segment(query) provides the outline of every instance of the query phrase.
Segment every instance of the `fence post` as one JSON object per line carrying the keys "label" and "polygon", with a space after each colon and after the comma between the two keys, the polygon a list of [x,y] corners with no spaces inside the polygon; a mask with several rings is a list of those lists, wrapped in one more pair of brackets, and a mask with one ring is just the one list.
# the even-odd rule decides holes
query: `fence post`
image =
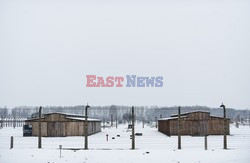
{"label": "fence post", "polygon": [[249,125],[250,128],[250,115],[248,119]]}
{"label": "fence post", "polygon": [[59,145],[60,153],[60,157],[61,159],[61,155],[62,145]]}
{"label": "fence post", "polygon": [[116,130],[118,127],[118,118],[116,116]]}
{"label": "fence post", "polygon": [[10,149],[12,149],[14,144],[14,140],[12,139],[14,139],[12,135],[11,137],[10,144]]}
{"label": "fence post", "polygon": [[111,114],[111,125],[113,128],[113,114]]}
{"label": "fence post", "polygon": [[16,118],[15,116],[13,120],[12,118],[12,123],[14,130],[16,126]]}
{"label": "fence post", "polygon": [[105,119],[104,117],[104,122],[103,129],[105,129]]}
{"label": "fence post", "polygon": [[157,121],[157,117],[155,117],[156,128],[158,128],[158,127],[157,124],[158,126]]}
{"label": "fence post", "polygon": [[39,110],[39,117],[38,130],[38,148],[42,148],[42,144],[41,133],[41,112],[42,108],[40,105]]}
{"label": "fence post", "polygon": [[181,149],[181,132],[180,129],[181,131],[180,117],[180,107],[178,107],[178,149]]}
{"label": "fence post", "polygon": [[223,123],[224,127],[224,134],[223,145],[223,149],[227,149],[227,124],[226,113],[226,109],[224,104],[223,103],[221,104],[223,105],[219,106],[223,108],[224,118],[224,125]]}
{"label": "fence post", "polygon": [[144,119],[143,117],[142,124],[143,129],[144,127]]}
{"label": "fence post", "polygon": [[207,150],[207,135],[205,135],[205,150]]}
{"label": "fence post", "polygon": [[134,118],[135,120],[134,113],[134,107],[132,107],[132,150],[135,149],[135,131]]}
{"label": "fence post", "polygon": [[3,128],[3,117],[1,117],[1,121],[0,119],[1,124],[0,128]]}
{"label": "fence post", "polygon": [[89,107],[87,103],[87,106],[85,108],[85,120],[84,127],[85,141],[85,145],[84,143],[85,147],[85,148],[83,149],[88,150],[88,119],[87,121],[88,115],[88,109],[90,106]]}

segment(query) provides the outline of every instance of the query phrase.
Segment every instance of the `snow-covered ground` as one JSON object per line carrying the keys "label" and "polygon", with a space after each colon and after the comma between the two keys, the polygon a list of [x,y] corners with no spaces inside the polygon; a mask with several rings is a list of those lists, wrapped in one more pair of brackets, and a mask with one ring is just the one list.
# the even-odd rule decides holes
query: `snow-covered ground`
{"label": "snow-covered ground", "polygon": [[[223,136],[208,136],[208,150],[204,150],[204,137],[198,137],[182,136],[182,149],[177,151],[177,137],[175,136],[169,137],[157,131],[157,129],[146,126],[143,128],[139,123],[136,127],[136,132],[141,132],[144,136],[136,136],[136,150],[130,150],[131,146],[130,132],[126,132],[126,125],[119,125],[117,130],[114,126],[114,128],[102,129],[102,132],[89,136],[89,150],[70,150],[70,148],[83,148],[84,142],[84,137],[72,137],[52,138],[42,137],[42,149],[37,149],[37,137],[22,137],[22,127],[14,128],[6,128],[0,129],[0,163],[57,163],[61,162],[66,163],[126,163],[165,163],[169,162],[174,163],[223,163],[221,162],[231,163],[235,162],[240,163],[250,163],[250,126],[240,126],[240,128],[231,127],[231,134],[228,138],[228,150],[223,150]],[[14,148],[10,150],[10,137],[14,135]],[[62,154],[62,158],[60,158],[59,145],[63,146]],[[109,141],[106,141],[106,134],[109,134]]]}

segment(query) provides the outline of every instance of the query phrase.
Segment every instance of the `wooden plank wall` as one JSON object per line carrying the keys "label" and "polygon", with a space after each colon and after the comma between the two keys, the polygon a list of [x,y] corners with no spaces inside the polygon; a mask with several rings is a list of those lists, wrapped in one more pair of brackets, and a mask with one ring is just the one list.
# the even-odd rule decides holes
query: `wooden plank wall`
{"label": "wooden plank wall", "polygon": [[[56,137],[71,136],[83,136],[84,134],[84,121],[70,119],[66,119],[66,117],[65,115],[57,114],[48,114],[50,115],[46,115],[42,121],[42,136]],[[88,135],[90,135],[101,131],[101,122],[99,121],[89,121],[88,124]],[[32,125],[32,135],[34,136],[38,136],[38,120],[33,120],[35,121],[27,121],[26,124],[31,125]]]}
{"label": "wooden plank wall", "polygon": [[[32,136],[38,136],[38,122],[26,122],[27,125],[32,125]],[[43,122],[41,123],[42,133],[41,131],[42,136],[47,136],[47,122]]]}
{"label": "wooden plank wall", "polygon": [[[211,118],[209,113],[201,112],[197,112],[195,113],[189,114],[189,117],[185,118],[181,118],[181,135],[201,136],[208,135],[223,135],[224,131],[224,119],[222,118],[212,117]],[[158,130],[163,133],[170,136],[173,135],[177,135],[178,133],[178,119],[171,119],[169,120],[160,120],[159,123],[159,128]],[[227,132],[228,136],[230,134],[230,130],[229,126],[230,120],[227,120]]]}
{"label": "wooden plank wall", "polygon": [[170,136],[170,121],[161,120],[163,121],[159,121],[158,126],[158,131],[159,131],[169,136]]}

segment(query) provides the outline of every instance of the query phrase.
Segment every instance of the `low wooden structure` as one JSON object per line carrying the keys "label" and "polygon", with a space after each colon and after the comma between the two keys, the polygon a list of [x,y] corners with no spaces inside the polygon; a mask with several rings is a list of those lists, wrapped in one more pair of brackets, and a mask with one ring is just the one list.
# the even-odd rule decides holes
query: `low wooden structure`
{"label": "low wooden structure", "polygon": [[[84,136],[84,131],[85,117],[81,115],[72,114],[60,113],[47,113],[49,114],[44,114],[42,118],[41,119],[41,132],[42,136],[47,137],[55,137],[74,136]],[[101,131],[101,121],[97,119],[92,119],[88,118],[88,135],[90,135]],[[38,118],[33,118],[25,121],[25,125],[30,125],[32,128],[32,136],[38,136]]]}
{"label": "low wooden structure", "polygon": [[[224,118],[221,117],[211,116],[209,112],[199,111],[195,111],[197,112],[192,112],[181,114],[180,121],[180,131],[181,135],[201,136],[208,135],[223,135],[224,133]],[[174,115],[168,118],[163,118],[158,120],[158,131],[159,131],[169,136],[174,135],[178,135],[178,115]],[[229,125],[231,120],[227,118],[227,122],[226,126],[228,135],[230,134],[230,130]]]}

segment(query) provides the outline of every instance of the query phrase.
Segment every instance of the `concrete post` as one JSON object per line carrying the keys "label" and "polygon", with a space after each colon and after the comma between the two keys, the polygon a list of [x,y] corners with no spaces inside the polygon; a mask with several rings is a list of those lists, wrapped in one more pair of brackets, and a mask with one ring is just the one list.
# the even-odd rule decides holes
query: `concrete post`
{"label": "concrete post", "polygon": [[144,119],[143,117],[142,124],[143,129],[144,127]]}
{"label": "concrete post", "polygon": [[223,105],[219,106],[223,108],[224,118],[224,133],[223,146],[224,144],[223,149],[227,149],[227,124],[226,113],[226,109],[224,104],[223,103],[221,104]]}
{"label": "concrete post", "polygon": [[86,105],[85,110],[85,115],[84,128],[85,142],[84,146],[85,145],[84,149],[87,150],[88,148],[88,118],[87,120],[88,116],[88,107],[90,106]]}
{"label": "concrete post", "polygon": [[116,130],[118,127],[118,118],[116,116]]}
{"label": "concrete post", "polygon": [[11,136],[10,143],[10,149],[12,149],[14,144],[14,140],[13,136]]}
{"label": "concrete post", "polygon": [[39,118],[38,131],[38,147],[39,149],[42,148],[42,144],[41,131],[41,112],[42,108],[40,105],[39,110]]}
{"label": "concrete post", "polygon": [[111,125],[113,128],[113,114],[111,114]]}
{"label": "concrete post", "polygon": [[249,125],[250,128],[250,115],[248,119]]}
{"label": "concrete post", "polygon": [[227,149],[227,125],[226,112],[225,106],[223,107],[224,113],[224,149]]}
{"label": "concrete post", "polygon": [[207,150],[207,135],[205,135],[205,141],[204,139],[205,143],[205,150]]}
{"label": "concrete post", "polygon": [[178,149],[181,149],[181,129],[180,116],[180,107],[178,107]]}
{"label": "concrete post", "polygon": [[61,155],[62,145],[59,145],[60,153],[60,157],[61,159]]}
{"label": "concrete post", "polygon": [[157,117],[155,117],[156,128],[158,128]]}
{"label": "concrete post", "polygon": [[105,129],[105,117],[104,120],[103,129]]}
{"label": "concrete post", "polygon": [[134,119],[135,119],[134,114],[134,107],[132,107],[132,150],[136,149],[135,148],[135,132]]}

